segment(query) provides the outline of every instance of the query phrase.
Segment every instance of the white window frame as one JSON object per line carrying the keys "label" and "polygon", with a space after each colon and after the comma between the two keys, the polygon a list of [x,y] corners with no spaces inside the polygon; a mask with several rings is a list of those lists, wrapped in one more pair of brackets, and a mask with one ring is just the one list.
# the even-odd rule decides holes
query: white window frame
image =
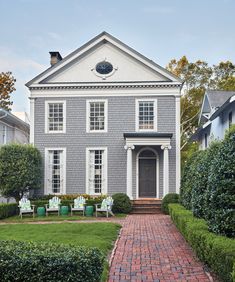
{"label": "white window frame", "polygon": [[[45,152],[44,175],[45,175],[44,180],[44,194],[48,194],[59,195],[66,194],[66,148],[64,147],[47,147],[45,148]],[[63,185],[61,189],[60,193],[52,193],[51,188],[48,182],[50,173],[49,170],[49,166],[48,162],[49,158],[49,151],[53,151],[54,150],[58,150],[63,151]]]}
{"label": "white window frame", "polygon": [[[108,129],[108,100],[106,99],[89,99],[91,100],[86,100],[86,132],[89,133],[107,133]],[[104,130],[90,130],[90,103],[94,103],[97,102],[103,102],[104,104]]]}
{"label": "white window frame", "polygon": [[[66,101],[64,100],[49,100],[45,101],[45,133],[53,134],[62,133],[66,133]],[[63,130],[54,130],[50,131],[49,128],[48,116],[49,112],[49,104],[57,104],[59,103],[63,104]]]}
{"label": "white window frame", "polygon": [[103,150],[104,152],[104,159],[103,157],[104,165],[104,177],[105,181],[103,186],[103,190],[102,193],[96,193],[91,195],[96,195],[107,194],[108,192],[108,172],[107,174],[108,168],[108,162],[107,151],[107,147],[87,147],[86,150],[86,194],[91,194],[89,188],[89,169],[90,165],[89,160],[90,160],[89,155],[90,157],[90,151],[97,150]]}
{"label": "white window frame", "polygon": [[[136,132],[148,132],[157,131],[157,99],[147,98],[144,98],[140,99],[136,99],[135,108],[135,115],[136,123],[135,121],[136,127]],[[152,129],[139,129],[139,103],[142,102],[147,102],[145,101],[153,102],[154,104],[154,128]]]}

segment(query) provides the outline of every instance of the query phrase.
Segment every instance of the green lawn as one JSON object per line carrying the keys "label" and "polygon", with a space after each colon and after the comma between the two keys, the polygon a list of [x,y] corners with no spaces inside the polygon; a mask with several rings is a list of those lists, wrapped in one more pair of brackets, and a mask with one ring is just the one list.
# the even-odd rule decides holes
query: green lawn
{"label": "green lawn", "polygon": [[112,249],[113,243],[116,239],[120,228],[120,225],[112,223],[105,223],[71,223],[49,224],[9,224],[0,226],[0,240],[8,240],[31,241],[51,242],[55,243],[70,244],[82,246],[93,247],[97,247],[107,255],[108,251]]}
{"label": "green lawn", "polygon": [[[47,217],[46,216],[42,217],[38,217],[37,214],[34,219],[32,216],[33,215],[23,215],[23,216],[22,220],[18,215],[7,218],[0,220],[0,224],[2,222],[20,223],[33,222],[43,221],[47,222],[54,221],[67,221],[86,220],[96,220],[96,218],[95,216],[91,217],[76,215],[70,216],[71,215],[65,216],[59,216],[55,214],[51,214]],[[108,217],[111,218],[122,218],[126,217],[126,214],[115,214],[115,217]],[[102,213],[98,214],[98,218],[106,218],[106,216],[104,213],[100,214]]]}

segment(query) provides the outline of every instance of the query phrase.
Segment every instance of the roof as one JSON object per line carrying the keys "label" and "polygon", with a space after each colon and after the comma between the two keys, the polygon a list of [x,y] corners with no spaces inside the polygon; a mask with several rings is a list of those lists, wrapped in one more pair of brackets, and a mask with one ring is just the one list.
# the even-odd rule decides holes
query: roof
{"label": "roof", "polygon": [[219,109],[214,112],[210,118],[211,122],[213,120],[218,116],[219,116],[219,114],[225,110],[228,105],[230,105],[230,104],[235,102],[235,93],[234,91],[234,95],[230,97],[227,100]]}
{"label": "roof", "polygon": [[0,122],[2,121],[8,124],[11,124],[19,128],[23,128],[27,131],[29,131],[30,125],[17,117],[10,112],[0,107]]}
{"label": "roof", "polygon": [[235,91],[229,91],[211,90],[207,90],[205,95],[207,95],[211,108],[217,108],[222,106],[231,96],[235,95]]}
{"label": "roof", "polygon": [[141,137],[146,138],[146,137],[149,138],[156,138],[160,137],[167,138],[172,138],[173,134],[171,133],[160,133],[152,132],[154,133],[150,132],[134,132],[132,133],[124,133],[124,138],[136,137],[137,138]]}
{"label": "roof", "polygon": [[52,66],[51,66],[43,72],[31,80],[25,85],[29,87],[35,82],[41,78],[44,80],[43,78],[48,74],[48,76],[54,72],[58,70],[58,67],[65,65],[66,62],[70,62],[77,54],[81,53],[94,44],[95,44],[95,46],[101,42],[105,43],[106,42],[112,41],[116,44],[127,50],[133,54],[144,60],[160,71],[158,72],[162,72],[174,81],[178,82],[180,85],[182,82],[182,80],[167,70],[141,54],[132,48],[122,42],[108,33],[104,31],[74,51]]}

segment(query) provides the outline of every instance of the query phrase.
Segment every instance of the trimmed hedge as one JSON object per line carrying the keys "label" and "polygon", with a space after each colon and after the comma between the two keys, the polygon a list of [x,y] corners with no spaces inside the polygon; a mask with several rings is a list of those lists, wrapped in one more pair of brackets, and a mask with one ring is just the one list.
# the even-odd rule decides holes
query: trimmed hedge
{"label": "trimmed hedge", "polygon": [[166,194],[162,200],[161,204],[161,208],[162,212],[166,213],[164,214],[169,214],[168,204],[169,205],[171,203],[179,203],[179,194],[175,193],[168,193],[167,196]]}
{"label": "trimmed hedge", "polygon": [[8,204],[0,204],[0,219],[2,219],[12,216],[16,215],[18,211],[18,204],[16,203],[10,203]]}
{"label": "trimmed hedge", "polygon": [[89,248],[69,246],[46,243],[37,243],[13,241],[0,241],[0,281],[7,281],[42,282],[46,281],[57,282],[72,281],[85,282],[83,281],[91,282],[95,282],[99,281],[103,270],[104,258],[100,251],[95,248]]}
{"label": "trimmed hedge", "polygon": [[227,282],[234,281],[232,277],[234,276],[233,269],[235,269],[235,241],[232,239],[214,234],[208,231],[208,227],[205,220],[194,217],[191,211],[186,210],[184,207],[178,204],[169,204],[169,211],[172,219],[179,230],[194,250],[199,258],[209,266],[222,280]]}
{"label": "trimmed hedge", "polygon": [[132,209],[132,205],[129,197],[124,193],[115,193],[117,194],[112,195],[113,200],[114,200],[113,204],[113,208],[112,209],[114,213],[130,213]]}

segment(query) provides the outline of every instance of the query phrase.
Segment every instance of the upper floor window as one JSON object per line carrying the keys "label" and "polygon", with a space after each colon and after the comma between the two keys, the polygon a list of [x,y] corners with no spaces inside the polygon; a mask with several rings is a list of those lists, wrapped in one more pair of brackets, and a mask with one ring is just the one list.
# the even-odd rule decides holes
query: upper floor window
{"label": "upper floor window", "polygon": [[3,125],[2,130],[2,144],[6,144],[7,142],[7,126]]}
{"label": "upper floor window", "polygon": [[91,100],[87,101],[87,132],[107,132],[107,101],[105,100]]}
{"label": "upper floor window", "polygon": [[157,129],[157,102],[155,98],[155,100],[149,99],[145,99],[141,100],[137,100],[136,103],[136,131],[156,131]]}
{"label": "upper floor window", "polygon": [[65,108],[66,106],[66,102],[64,101],[46,101],[46,115],[45,119],[46,123],[45,128],[46,133],[65,133],[65,122],[66,118],[65,114],[66,110]]}
{"label": "upper floor window", "polygon": [[232,119],[232,112],[229,112],[228,118],[229,124],[229,128],[230,128],[233,122]]}
{"label": "upper floor window", "polygon": [[208,136],[206,132],[205,134],[205,148],[209,147],[208,146]]}

